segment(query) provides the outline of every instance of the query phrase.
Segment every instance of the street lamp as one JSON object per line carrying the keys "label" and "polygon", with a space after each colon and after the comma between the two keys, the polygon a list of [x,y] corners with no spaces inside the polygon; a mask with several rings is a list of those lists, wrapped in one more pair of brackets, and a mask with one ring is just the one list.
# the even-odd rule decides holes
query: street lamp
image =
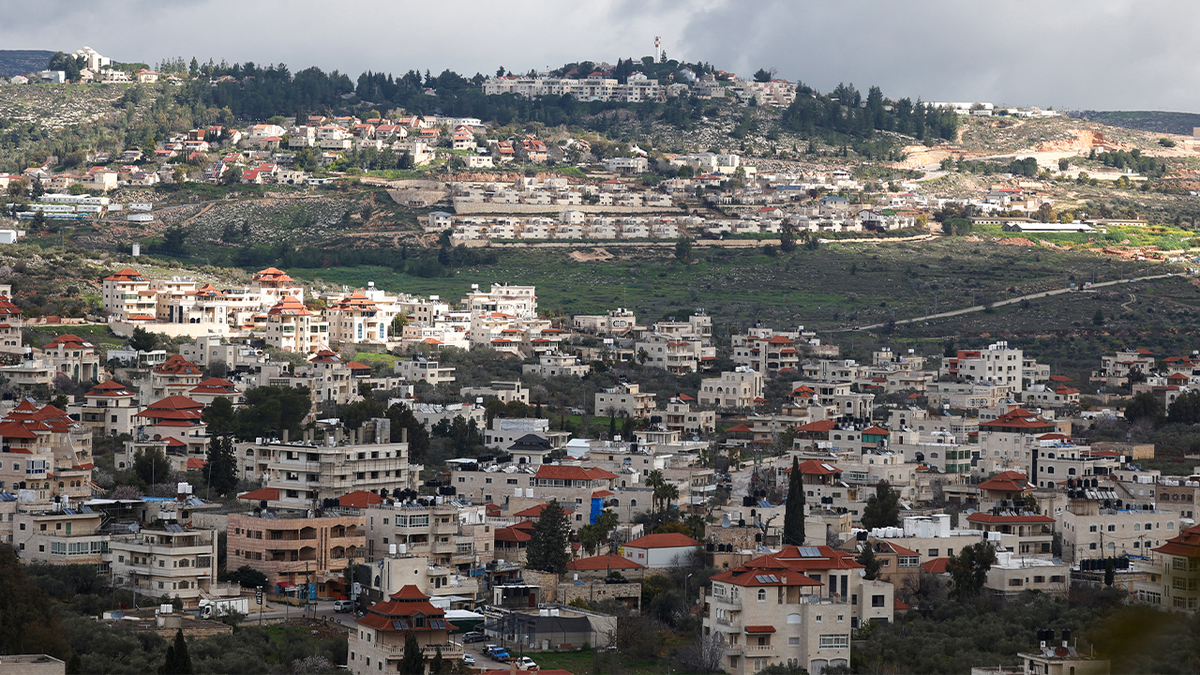
{"label": "street lamp", "polygon": [[684,585],[684,591],[685,605],[689,605],[688,586],[688,581],[695,573],[690,573],[685,576]]}

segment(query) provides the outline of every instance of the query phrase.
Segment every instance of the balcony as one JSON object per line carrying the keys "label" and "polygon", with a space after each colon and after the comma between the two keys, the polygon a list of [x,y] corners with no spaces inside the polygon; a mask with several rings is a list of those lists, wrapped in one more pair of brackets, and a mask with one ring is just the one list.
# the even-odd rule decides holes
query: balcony
{"label": "balcony", "polygon": [[718,606],[730,608],[737,610],[742,610],[742,601],[740,597],[720,596],[709,596],[710,603]]}
{"label": "balcony", "polygon": [[752,656],[756,655],[760,656],[764,655],[773,654],[776,646],[768,644],[769,645],[748,645],[743,648],[745,653]]}

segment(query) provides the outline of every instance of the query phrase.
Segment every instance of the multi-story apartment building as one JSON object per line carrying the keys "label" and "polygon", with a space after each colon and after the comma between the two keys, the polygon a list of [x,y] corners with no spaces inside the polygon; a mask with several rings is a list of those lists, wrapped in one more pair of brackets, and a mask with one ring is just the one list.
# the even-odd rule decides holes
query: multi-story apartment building
{"label": "multi-story apartment building", "polygon": [[1164,544],[1153,549],[1161,557],[1163,577],[1162,602],[1166,606],[1179,609],[1195,610],[1200,608],[1200,526],[1193,526],[1181,531],[1178,535],[1167,540]]}
{"label": "multi-story apartment building", "polygon": [[110,318],[123,321],[135,316],[156,316],[156,299],[149,280],[134,269],[126,268],[102,280],[102,294],[103,308]]}
{"label": "multi-story apartment building", "polygon": [[402,430],[402,442],[392,443],[389,419],[373,419],[344,437],[340,428],[327,431],[324,443],[310,438],[297,442],[271,442],[239,444],[238,451],[241,460],[239,468],[245,480],[260,480],[269,497],[263,497],[280,509],[309,510],[322,506],[327,499],[334,499],[356,490],[363,490],[382,495],[391,495],[416,486],[421,465],[410,465],[406,430]]}
{"label": "multi-story apartment building", "polygon": [[[273,591],[298,590],[300,597],[314,598],[335,596],[345,592],[342,576],[346,566],[363,561],[365,549],[364,520],[363,515],[343,513],[335,509],[299,513],[293,517],[259,507],[253,513],[229,514],[226,528],[229,565],[248,565],[266,574]],[[278,490],[263,488],[238,497],[255,502],[268,501]]]}
{"label": "multi-story apartment building", "polygon": [[763,401],[763,375],[749,367],[743,366],[733,371],[722,372],[718,378],[703,379],[697,397],[699,406],[709,406],[719,408],[753,408]]}
{"label": "multi-story apartment building", "polygon": [[127,534],[114,534],[109,539],[110,558],[113,576],[119,586],[129,587],[151,597],[178,596],[186,602],[195,600],[216,581],[217,535],[215,530],[188,529],[176,524],[170,524],[160,527],[151,527]]}
{"label": "multi-story apartment building", "polygon": [[85,401],[80,408],[80,422],[102,435],[107,436],[132,433],[134,426],[134,416],[139,410],[134,404],[134,391],[130,388],[111,380],[98,384],[85,394]]}
{"label": "multi-story apartment building", "polygon": [[100,531],[103,522],[102,514],[87,509],[71,508],[69,501],[65,507],[60,504],[53,510],[27,512],[21,509],[12,515],[12,544],[23,561],[57,564],[89,564],[107,570],[108,536]]}
{"label": "multi-story apartment building", "polygon": [[[0,352],[13,353],[23,353],[22,329],[23,325],[23,313],[17,305],[8,300],[8,294],[0,294]],[[7,291],[11,294],[11,288]]]}
{"label": "multi-story apartment building", "polygon": [[357,343],[385,344],[389,340],[390,324],[393,315],[381,311],[373,301],[357,290],[330,304],[327,310],[327,319],[329,323],[329,340],[334,343]]}
{"label": "multi-story apartment building", "polygon": [[148,389],[145,393],[148,400],[156,400],[172,396],[184,396],[202,380],[203,370],[197,365],[188,361],[179,355],[171,355],[167,360],[151,369],[148,380]]}
{"label": "multi-story apartment building", "polygon": [[455,382],[454,374],[455,368],[447,366],[443,368],[437,360],[428,360],[415,356],[412,360],[401,360],[396,362],[393,367],[394,373],[411,382],[425,381],[432,385]]}
{"label": "multi-story apartment building", "polygon": [[1113,488],[1106,486],[1069,489],[1067,507],[1060,516],[1063,559],[1077,561],[1084,558],[1101,558],[1121,556],[1127,554],[1148,556],[1150,550],[1162,546],[1164,542],[1180,534],[1178,512],[1153,509],[1147,503],[1143,509],[1119,500]]}
{"label": "multi-story apartment building", "polygon": [[1001,341],[988,346],[986,350],[958,350],[957,356],[944,358],[939,370],[939,374],[961,377],[965,379],[983,381],[1008,387],[1010,391],[1021,391],[1024,372],[1024,362],[1022,350],[1009,348],[1007,342]]}
{"label": "multi-story apartment building", "polygon": [[386,502],[366,510],[366,561],[372,563],[390,554],[394,547],[408,555],[424,556],[432,564],[454,569],[464,574],[480,568],[493,559],[494,552],[495,526],[487,521],[487,508],[483,505],[468,505],[448,503],[423,506],[418,504],[390,503]]}
{"label": "multi-story apartment building", "polygon": [[779,665],[804,668],[818,674],[827,667],[848,666],[850,657],[850,633],[865,621],[889,622],[892,618],[894,601],[892,584],[880,581],[868,581],[861,576],[853,554],[824,546],[788,547],[777,553],[757,558],[731,570],[713,576],[711,594],[706,597],[708,612],[702,623],[706,634],[717,633],[723,636],[722,668],[732,675],[748,675],[771,665]]}
{"label": "multi-story apartment building", "polygon": [[638,384],[634,383],[623,383],[613,387],[604,389],[595,394],[595,403],[594,412],[595,416],[616,417],[626,417],[634,419],[647,419],[656,408],[655,399],[656,395],[652,393],[642,393]]}
{"label": "multi-story apartment building", "polygon": [[304,354],[309,354],[328,347],[329,339],[329,325],[307,309],[299,298],[289,295],[285,295],[267,311],[267,344],[283,351]]}

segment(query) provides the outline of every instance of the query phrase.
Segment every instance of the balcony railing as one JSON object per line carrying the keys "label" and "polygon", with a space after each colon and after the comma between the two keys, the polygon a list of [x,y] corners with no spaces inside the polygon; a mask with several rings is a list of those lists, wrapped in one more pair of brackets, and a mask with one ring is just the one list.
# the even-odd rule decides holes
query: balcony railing
{"label": "balcony railing", "polygon": [[720,606],[734,608],[740,610],[742,607],[742,601],[740,597],[720,596],[709,596],[711,603]]}

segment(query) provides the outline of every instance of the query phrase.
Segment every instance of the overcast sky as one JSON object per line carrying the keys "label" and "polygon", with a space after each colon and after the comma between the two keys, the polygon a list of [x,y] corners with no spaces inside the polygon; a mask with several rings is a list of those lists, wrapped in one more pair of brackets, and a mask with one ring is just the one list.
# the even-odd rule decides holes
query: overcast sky
{"label": "overcast sky", "polygon": [[118,60],[154,63],[173,56],[232,62],[285,63],[294,71],[313,66],[357,75],[365,70],[401,73],[410,69],[493,74],[499,65],[520,72],[581,60],[609,61],[652,54],[656,34],[670,58],[708,62],[747,77],[760,67],[775,68],[779,76],[829,91],[841,80],[863,89],[877,83],[887,96],[1078,109],[1145,109],[1200,111],[1200,42],[1191,35],[1200,18],[1200,3],[1193,0],[1013,0],[1003,3],[939,0],[597,0],[578,2],[520,0],[351,3],[322,0],[126,0],[119,3],[0,0],[0,48],[73,51],[84,44]]}

